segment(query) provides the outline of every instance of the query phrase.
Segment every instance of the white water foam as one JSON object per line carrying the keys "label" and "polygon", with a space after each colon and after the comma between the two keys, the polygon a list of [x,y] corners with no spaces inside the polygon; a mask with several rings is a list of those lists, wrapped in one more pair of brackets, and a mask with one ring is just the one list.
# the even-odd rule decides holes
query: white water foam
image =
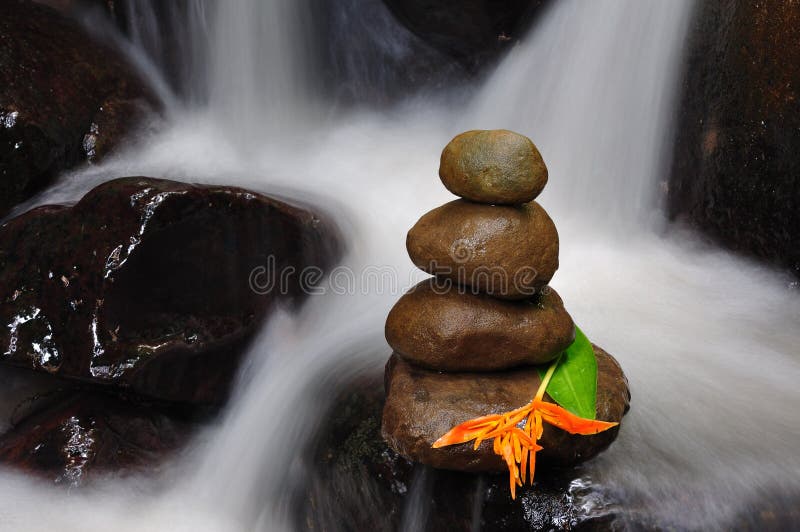
{"label": "white water foam", "polygon": [[[436,109],[421,101],[394,112],[341,116],[332,122],[291,121],[292,113],[304,100],[275,91],[266,105],[248,70],[259,58],[301,61],[290,49],[262,51],[263,40],[252,36],[239,15],[232,14],[226,31],[243,32],[228,43],[215,44],[217,61],[244,49],[242,60],[216,72],[224,103],[176,114],[173,125],[151,141],[96,168],[69,176],[39,202],[72,197],[109,176],[139,174],[233,184],[265,191],[291,189],[315,199],[339,216],[349,247],[344,263],[356,272],[368,266],[391,266],[398,272],[399,288],[412,284],[414,272],[404,248],[405,232],[421,214],[450,198],[436,177],[439,151],[454,134],[466,128],[509,127],[530,135],[539,145],[551,171],[551,181],[541,200],[559,227],[562,242],[561,267],[553,282],[574,318],[592,339],[618,357],[631,382],[633,403],[616,444],[586,467],[595,482],[626,503],[621,510],[636,518],[678,528],[725,529],[758,495],[800,493],[800,459],[794,445],[800,440],[800,360],[800,305],[786,278],[720,251],[704,248],[689,235],[665,228],[655,205],[670,137],[669,112],[673,101],[682,43],[692,6],[689,2],[561,0],[488,80],[471,109]],[[135,483],[113,482],[87,493],[66,495],[7,473],[2,479],[0,521],[16,529],[135,530],[279,530],[291,528],[288,489],[304,480],[297,447],[319,422],[315,390],[356,372],[380,367],[389,353],[381,335],[386,314],[398,295],[385,288],[384,293],[315,296],[298,316],[277,316],[251,350],[245,381],[221,422],[209,429],[151,495]],[[264,121],[271,115],[283,128],[278,134]],[[426,512],[410,508],[404,515],[410,520]],[[37,511],[44,496],[52,514]]]}

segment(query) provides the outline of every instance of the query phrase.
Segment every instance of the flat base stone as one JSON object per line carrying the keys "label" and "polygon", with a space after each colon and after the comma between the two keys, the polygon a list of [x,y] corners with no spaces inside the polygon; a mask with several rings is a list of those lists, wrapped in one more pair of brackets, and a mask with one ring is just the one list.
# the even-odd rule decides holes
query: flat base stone
{"label": "flat base stone", "polygon": [[[509,411],[525,405],[532,399],[540,383],[538,370],[532,367],[489,373],[440,373],[415,367],[393,354],[386,366],[387,399],[383,414],[383,436],[392,448],[408,459],[438,468],[469,472],[500,472],[508,470],[500,455],[493,454],[492,441],[486,441],[475,451],[470,443],[434,449],[432,444],[456,425],[479,416]],[[619,432],[619,426],[593,436],[571,435],[546,423],[540,443],[545,449],[537,454],[537,465],[570,466],[588,460],[609,446]],[[619,423],[629,407],[630,395],[626,378],[616,360],[600,348],[594,345],[598,364],[597,419]]]}

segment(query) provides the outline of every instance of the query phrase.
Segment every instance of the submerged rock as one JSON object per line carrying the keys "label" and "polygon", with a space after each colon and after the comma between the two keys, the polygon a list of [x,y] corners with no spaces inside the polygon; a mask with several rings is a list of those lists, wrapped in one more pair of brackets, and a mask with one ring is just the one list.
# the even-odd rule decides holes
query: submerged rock
{"label": "submerged rock", "polygon": [[50,397],[47,405],[18,422],[14,427],[0,437],[0,461],[30,474],[49,479],[69,487],[79,487],[100,476],[156,471],[164,459],[186,442],[194,427],[192,422],[171,416],[151,407],[127,402],[105,394],[82,391],[60,392]]}
{"label": "submerged rock", "polygon": [[27,212],[0,227],[0,362],[99,384],[122,387],[153,398],[194,403],[219,403],[225,399],[245,344],[277,301],[297,302],[339,254],[337,230],[312,211],[242,189],[219,186],[200,186],[143,177],[130,177],[114,180],[95,188],[73,207],[45,206]]}
{"label": "submerged rock", "polygon": [[471,288],[478,292],[504,299],[527,299],[548,284],[558,267],[559,240],[555,225],[543,208],[535,202],[517,206],[497,206],[477,204],[462,200],[455,200],[424,214],[408,233],[406,246],[413,263],[422,270]]}
{"label": "submerged rock", "polygon": [[[507,472],[507,467],[500,456],[493,453],[491,441],[484,441],[476,451],[471,443],[433,449],[432,444],[453,427],[470,419],[489,414],[505,412],[523,406],[531,401],[540,383],[538,370],[532,367],[491,373],[440,373],[415,367],[394,354],[387,364],[386,377],[387,397],[383,415],[382,433],[390,446],[406,458],[438,468],[470,472]],[[619,432],[619,426],[591,436],[572,435],[546,423],[540,443],[544,449],[537,454],[537,466],[570,466],[588,460],[609,446]],[[616,360],[600,348],[595,346],[598,367],[597,420],[620,422],[629,407],[630,395],[626,378]]]}
{"label": "submerged rock", "polygon": [[442,152],[439,171],[440,178],[447,189],[456,195],[468,200],[489,204],[521,204],[531,202],[541,193],[547,182],[548,173],[544,162],[538,150],[531,140],[524,136],[507,130],[474,130],[462,133],[451,140]]}
{"label": "submerged rock", "polygon": [[49,7],[22,0],[4,0],[0,5],[0,217],[16,204],[35,193],[55,177],[58,172],[85,161],[97,160],[110,150],[137,125],[144,113],[157,107],[156,99],[127,61],[112,49],[91,39],[78,24]]}
{"label": "submerged rock", "polygon": [[437,288],[435,279],[429,279],[420,283],[399,299],[389,314],[385,329],[387,341],[397,354],[413,364],[441,371],[488,371],[549,362],[570,345],[575,338],[575,327],[558,294],[549,286],[531,300],[515,301],[504,301],[485,296],[459,292],[457,288],[442,291]]}

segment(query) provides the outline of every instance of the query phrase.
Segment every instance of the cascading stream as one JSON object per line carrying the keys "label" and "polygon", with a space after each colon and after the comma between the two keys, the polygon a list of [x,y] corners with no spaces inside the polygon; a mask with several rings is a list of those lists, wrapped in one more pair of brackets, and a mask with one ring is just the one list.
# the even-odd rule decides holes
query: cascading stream
{"label": "cascading stream", "polygon": [[[505,127],[529,135],[540,147],[552,177],[541,199],[562,233],[561,268],[552,282],[582,330],[619,359],[631,380],[632,408],[614,447],[586,466],[586,476],[633,520],[680,528],[727,529],[742,511],[758,511],[757,495],[774,494],[790,501],[800,495],[800,460],[793,446],[800,438],[800,363],[797,359],[799,304],[781,276],[722,252],[706,249],[682,232],[661,237],[656,195],[671,137],[670,114],[675,95],[684,36],[694,6],[690,1],[626,0],[560,0],[486,82],[467,110],[418,100],[397,111],[338,114],[332,121],[319,118],[325,105],[310,69],[308,26],[301,24],[305,2],[244,0],[219,6],[208,27],[208,103],[177,111],[170,125],[158,136],[99,167],[66,176],[41,202],[73,197],[108,176],[141,174],[238,185],[266,192],[290,190],[337,213],[349,245],[344,264],[355,278],[353,289],[313,297],[298,316],[277,315],[253,346],[237,394],[223,419],[205,433],[159,489],[137,489],[137,484],[113,482],[99,490],[69,497],[9,475],[3,477],[1,520],[31,529],[120,530],[280,530],[292,527],[288,493],[305,479],[301,447],[320,420],[320,397],[354,372],[380,369],[389,351],[382,337],[384,317],[402,290],[424,276],[412,268],[404,250],[405,232],[422,213],[449,199],[436,174],[440,149],[463,129]],[[361,273],[369,267],[393,271],[395,283],[365,281]],[[428,509],[407,508],[402,526],[413,530]],[[35,511],[37,499],[49,496],[50,515]]]}
{"label": "cascading stream", "polygon": [[627,236],[640,228],[643,221],[660,214],[655,208],[656,186],[663,173],[662,153],[669,148],[672,134],[670,119],[681,69],[680,61],[693,3],[689,0],[654,3],[621,0],[612,4],[607,2],[567,3],[552,10],[524,43],[514,49],[480,91],[462,128],[505,128],[528,132],[543,154],[553,177],[547,189],[549,203],[557,202],[563,218],[595,217],[595,224]]}

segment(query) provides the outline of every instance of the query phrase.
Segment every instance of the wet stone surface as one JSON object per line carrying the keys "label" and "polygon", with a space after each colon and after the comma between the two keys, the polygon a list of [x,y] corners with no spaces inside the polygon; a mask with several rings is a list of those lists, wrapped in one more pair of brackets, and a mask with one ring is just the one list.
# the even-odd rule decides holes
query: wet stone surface
{"label": "wet stone surface", "polygon": [[441,155],[439,173],[441,179],[446,188],[454,194],[468,200],[488,204],[522,204],[532,201],[541,193],[547,182],[548,172],[540,153],[531,140],[520,134],[506,130],[473,130],[459,134],[448,143]]}
{"label": "wet stone surface", "polygon": [[[246,343],[278,301],[295,306],[305,297],[303,286],[319,282],[322,271],[339,257],[339,240],[336,228],[310,210],[237,188],[194,185],[135,176],[111,181],[92,190],[73,207],[44,205],[9,221],[0,228],[0,362],[97,384],[116,387],[163,400],[201,404],[219,404],[225,399]],[[307,267],[313,269],[314,278],[300,276]],[[294,272],[281,283],[277,272]]]}
{"label": "wet stone surface", "polygon": [[45,186],[62,170],[84,162],[99,160],[161,105],[128,62],[118,52],[92,39],[77,23],[49,7],[22,0],[6,0],[0,3],[0,218],[16,204],[29,197]]}
{"label": "wet stone surface", "polygon": [[432,278],[415,285],[397,302],[388,315],[385,330],[387,342],[404,359],[419,366],[439,371],[492,371],[524,365],[535,365],[549,362],[566,349],[575,339],[575,326],[554,288],[546,287],[531,300],[505,301],[453,289],[439,292],[436,287],[436,280]]}
{"label": "wet stone surface", "polygon": [[[468,444],[432,448],[433,443],[441,436],[460,423],[485,415],[503,413],[526,405],[540,385],[540,377],[536,367],[523,367],[505,371],[446,373],[422,369],[405,362],[394,353],[386,366],[387,397],[383,415],[383,435],[390,446],[408,458],[439,468],[471,472],[503,472],[508,470],[502,458],[493,452],[493,440],[485,440],[476,451]],[[537,469],[541,466],[572,466],[590,459],[608,447],[619,434],[620,425],[590,436],[573,435],[546,423],[539,443],[544,449],[537,453]],[[626,378],[616,360],[600,348],[594,345],[598,366],[597,399],[597,419],[624,424],[623,417],[629,409],[630,394]]]}
{"label": "wet stone surface", "polygon": [[520,206],[497,206],[474,203],[463,200],[455,200],[434,209],[423,215],[408,232],[406,243],[408,253],[413,263],[422,270],[441,278],[451,280],[454,284],[468,286],[476,292],[503,299],[528,299],[548,284],[558,268],[559,239],[556,227],[544,208],[534,201]]}
{"label": "wet stone surface", "polygon": [[83,390],[58,390],[40,396],[33,406],[0,437],[0,462],[28,474],[71,488],[84,486],[101,477],[127,475],[133,473],[155,474],[169,457],[186,442],[196,427],[196,422],[186,417],[176,416],[169,412],[149,404],[128,401],[106,394]]}

